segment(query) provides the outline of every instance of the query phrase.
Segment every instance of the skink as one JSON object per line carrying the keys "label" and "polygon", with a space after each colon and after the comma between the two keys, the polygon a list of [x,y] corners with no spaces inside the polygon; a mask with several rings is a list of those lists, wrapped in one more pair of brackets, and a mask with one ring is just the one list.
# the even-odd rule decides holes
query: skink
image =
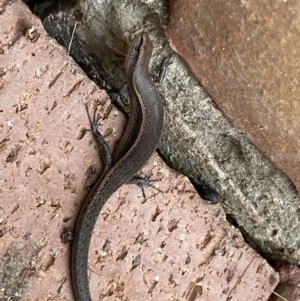
{"label": "skink", "polygon": [[134,176],[146,163],[155,149],[162,130],[163,122],[163,106],[161,97],[156,90],[149,77],[148,68],[149,61],[152,53],[152,44],[147,33],[142,33],[135,38],[130,45],[125,61],[125,73],[129,92],[130,102],[130,116],[122,137],[116,149],[113,154],[111,166],[105,167],[100,177],[90,192],[81,209],[76,226],[72,249],[71,268],[73,285],[75,296],[77,301],[91,301],[91,299],[88,282],[88,255],[92,232],[98,216],[101,210],[108,199],[116,190]]}

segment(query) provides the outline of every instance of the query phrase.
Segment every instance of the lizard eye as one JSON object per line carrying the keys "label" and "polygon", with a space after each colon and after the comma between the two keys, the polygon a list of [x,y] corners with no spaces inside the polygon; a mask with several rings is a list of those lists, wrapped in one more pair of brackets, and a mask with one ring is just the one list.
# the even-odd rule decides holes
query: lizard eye
{"label": "lizard eye", "polygon": [[139,53],[141,48],[140,45],[137,45],[135,48],[135,52],[138,53]]}
{"label": "lizard eye", "polygon": [[143,38],[141,35],[136,42],[135,49],[136,53],[140,53],[142,44],[143,44]]}

